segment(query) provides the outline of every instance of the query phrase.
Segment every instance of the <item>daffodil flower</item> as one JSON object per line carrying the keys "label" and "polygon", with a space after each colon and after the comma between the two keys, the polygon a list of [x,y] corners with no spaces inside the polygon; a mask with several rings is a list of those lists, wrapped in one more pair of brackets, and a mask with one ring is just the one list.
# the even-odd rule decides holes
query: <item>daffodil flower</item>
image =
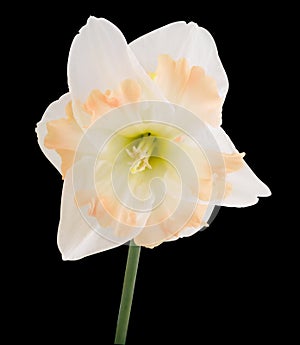
{"label": "daffodil flower", "polygon": [[152,248],[166,241],[188,236],[207,226],[215,205],[241,207],[254,205],[260,196],[270,196],[269,188],[259,180],[245,162],[243,153],[239,153],[220,125],[222,107],[228,88],[228,81],[212,37],[207,31],[194,23],[176,22],[145,35],[128,45],[121,32],[111,23],[106,20],[91,17],[72,42],[68,64],[68,81],[70,91],[49,106],[37,127],[38,141],[43,152],[62,175],[64,182],[58,238],[58,245],[64,260],[74,260],[118,246],[132,240],[138,245]]}

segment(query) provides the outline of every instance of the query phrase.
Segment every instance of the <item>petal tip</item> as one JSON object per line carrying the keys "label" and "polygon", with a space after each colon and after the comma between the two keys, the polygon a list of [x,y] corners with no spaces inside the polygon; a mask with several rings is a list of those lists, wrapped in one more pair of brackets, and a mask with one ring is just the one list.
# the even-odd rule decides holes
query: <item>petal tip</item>
{"label": "petal tip", "polygon": [[272,195],[272,193],[270,189],[266,186],[265,190],[265,194],[262,195],[262,197],[268,197]]}
{"label": "petal tip", "polygon": [[63,254],[61,254],[61,257],[62,261],[70,261],[70,259]]}

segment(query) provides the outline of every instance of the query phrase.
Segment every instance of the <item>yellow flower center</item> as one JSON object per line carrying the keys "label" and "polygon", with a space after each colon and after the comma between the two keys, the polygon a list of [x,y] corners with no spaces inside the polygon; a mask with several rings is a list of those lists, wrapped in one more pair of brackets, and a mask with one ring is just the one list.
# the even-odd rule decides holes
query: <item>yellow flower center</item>
{"label": "yellow flower center", "polygon": [[150,158],[154,148],[155,147],[156,137],[152,136],[151,137],[151,133],[148,133],[144,135],[137,141],[137,146],[133,145],[131,150],[127,149],[126,150],[128,156],[134,160],[131,164],[130,171],[133,174],[144,171],[146,168],[151,169],[152,169],[152,167],[149,162],[149,158]]}

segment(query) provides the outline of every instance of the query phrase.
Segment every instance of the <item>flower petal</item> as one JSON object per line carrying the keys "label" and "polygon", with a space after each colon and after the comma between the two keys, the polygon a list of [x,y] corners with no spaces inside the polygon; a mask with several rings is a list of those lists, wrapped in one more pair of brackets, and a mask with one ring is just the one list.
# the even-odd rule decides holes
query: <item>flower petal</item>
{"label": "flower petal", "polygon": [[239,207],[243,207],[250,206],[255,204],[259,201],[259,197],[266,197],[271,195],[269,188],[258,178],[247,164],[245,164],[244,168],[227,176],[226,180],[229,185],[231,185],[231,191],[226,195],[224,200],[222,204],[224,206]]}
{"label": "flower petal", "polygon": [[73,113],[71,100],[66,106],[65,110],[67,117],[62,118],[48,122],[46,125],[48,132],[44,139],[44,143],[47,148],[53,149],[60,155],[62,163],[61,164],[61,170],[63,179],[68,169],[72,166],[74,160],[75,154],[76,149],[78,145],[83,134],[83,132],[74,118]]}
{"label": "flower petal", "polygon": [[[181,143],[176,143],[159,139],[158,141],[164,149],[158,151],[160,159],[165,159],[165,163],[158,168],[164,172],[162,180],[165,187],[165,191],[163,199],[154,207],[148,220],[145,229],[138,234],[134,239],[136,244],[151,248],[155,247],[161,243],[174,237],[179,237],[184,229],[192,227],[198,229],[206,223],[203,220],[207,213],[207,204],[200,204],[198,197],[199,193],[199,187],[198,180],[201,173],[197,167],[201,168],[204,157],[201,157],[199,162],[195,162],[193,156],[189,155]],[[152,166],[155,173],[156,167]]]}
{"label": "flower petal", "polygon": [[[202,219],[201,221],[202,225],[200,226],[192,227],[192,226],[184,228],[185,229],[181,231],[179,235],[179,238],[189,237],[200,231],[202,231],[206,229],[211,223],[215,217],[217,213],[216,212],[218,211],[215,211],[215,215],[212,217],[214,211],[216,207],[215,205],[206,205],[206,209]],[[176,238],[175,236],[167,240],[168,241],[178,240],[178,235]],[[212,219],[212,220],[209,219],[213,218]]]}
{"label": "flower petal", "polygon": [[218,55],[217,49],[214,40],[208,31],[192,22],[187,24],[184,22],[175,22],[158,29],[147,34],[130,43],[130,47],[144,68],[148,72],[152,72],[156,71],[159,56],[163,54],[169,55],[172,59],[176,61],[182,58],[186,58],[190,66],[201,66],[207,75],[213,78],[216,82],[220,97],[224,100],[228,89],[228,80]]}
{"label": "flower petal", "polygon": [[[37,133],[39,146],[45,155],[49,160],[57,169],[57,170],[61,172],[61,167],[62,163],[61,156],[51,147],[50,142],[45,144],[45,139],[48,134],[47,124],[50,122],[60,121],[60,119],[65,118],[66,114],[65,110],[71,99],[70,93],[67,93],[58,100],[49,105],[44,114],[41,120],[37,125],[36,131]],[[68,149],[65,146],[64,149]]]}
{"label": "flower petal", "polygon": [[169,55],[160,55],[158,59],[158,67],[155,74],[156,74],[155,81],[169,101],[183,106],[198,116],[204,121],[214,126],[219,126],[221,122],[222,100],[218,93],[217,87],[214,79],[208,76],[202,67],[198,66],[190,67],[185,57],[175,62]]}
{"label": "flower petal", "polygon": [[141,88],[139,84],[134,80],[127,79],[123,81],[116,91],[107,90],[104,95],[100,90],[96,89],[92,91],[88,97],[86,102],[82,106],[84,112],[80,109],[82,115],[85,113],[91,115],[89,123],[87,120],[87,127],[96,120],[96,119],[115,108],[128,103],[138,102],[141,98]]}
{"label": "flower petal", "polygon": [[[144,227],[149,216],[150,211],[146,212],[141,212],[132,206],[132,196],[128,188],[127,183],[123,183],[123,177],[126,181],[128,170],[128,165],[123,163],[122,159],[113,163],[105,158],[106,154],[98,152],[98,156],[80,157],[77,162],[77,155],[73,166],[72,175],[73,199],[76,199],[76,205],[82,217],[89,226],[92,231],[97,233],[109,242],[120,244],[126,243],[139,233]],[[85,139],[87,139],[87,144],[90,145],[90,138],[87,131],[79,146],[79,150],[82,150],[81,146],[84,146]],[[113,140],[112,146],[121,146],[122,140]],[[103,251],[100,247],[98,251]],[[64,216],[69,218],[69,215]]]}
{"label": "flower petal", "polygon": [[[113,101],[109,90],[115,90],[121,85],[119,90],[127,101],[135,101],[140,94],[142,98],[149,99],[161,99],[160,92],[152,82],[128,46],[124,37],[118,28],[108,21],[102,18],[98,19],[90,17],[86,26],[83,27],[73,41],[70,51],[68,66],[68,81],[74,104],[84,104],[87,99],[89,104],[95,100],[103,102],[106,95]],[[76,107],[74,110],[76,118],[79,123],[84,122],[81,118],[80,107]],[[94,93],[91,100],[89,96],[93,90],[99,90],[96,95]],[[134,83],[125,80],[133,80],[141,87],[140,91]]]}
{"label": "flower petal", "polygon": [[[152,223],[156,217],[159,222],[151,226],[148,225],[133,239],[137,245],[153,248],[164,242],[184,237],[190,236],[201,229],[203,226],[207,226],[206,219],[208,219],[211,213],[210,206],[202,204],[195,205],[195,203],[188,200],[181,202],[180,208],[175,211],[174,214],[170,214],[170,209],[162,210],[160,211],[161,218],[157,217],[160,214],[157,212],[150,215],[149,219]],[[189,218],[186,219],[186,215],[193,209],[194,209]],[[170,203],[171,198],[167,201]],[[187,220],[183,222],[181,221],[185,219]]]}
{"label": "flower petal", "polygon": [[239,154],[229,137],[222,128],[210,128],[210,129],[216,140],[223,155],[227,174],[226,175],[226,181],[229,192],[225,193],[225,197],[221,204],[222,206],[243,207],[250,206],[258,202],[258,197],[264,197],[272,195],[269,188],[258,178],[244,160],[242,160],[243,154]]}
{"label": "flower petal", "polygon": [[127,182],[128,171],[129,165],[120,163],[112,164],[108,161],[102,160],[97,160],[96,165],[94,181],[96,193],[95,197],[96,201],[93,206],[94,206],[90,213],[92,216],[96,217],[98,222],[101,226],[113,228],[113,233],[117,238],[127,236],[128,240],[139,232],[145,225],[149,216],[149,212],[140,212],[133,207],[132,206],[133,196]]}
{"label": "flower petal", "polygon": [[62,196],[61,216],[58,233],[58,246],[62,254],[63,260],[75,260],[103,251],[116,247],[123,243],[117,243],[109,240],[93,230],[82,214],[82,210],[80,210],[75,201],[72,180],[72,176],[69,172],[65,178]]}

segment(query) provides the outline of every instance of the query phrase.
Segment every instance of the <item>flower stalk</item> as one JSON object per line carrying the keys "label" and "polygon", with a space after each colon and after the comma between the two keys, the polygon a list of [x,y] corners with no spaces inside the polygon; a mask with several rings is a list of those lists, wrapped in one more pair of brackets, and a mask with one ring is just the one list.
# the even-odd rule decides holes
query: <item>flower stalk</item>
{"label": "flower stalk", "polygon": [[125,273],[122,293],[119,312],[116,330],[115,339],[115,344],[125,344],[130,316],[131,308],[132,303],[137,272],[140,254],[140,246],[136,246],[133,241],[131,241],[129,247],[126,268]]}

